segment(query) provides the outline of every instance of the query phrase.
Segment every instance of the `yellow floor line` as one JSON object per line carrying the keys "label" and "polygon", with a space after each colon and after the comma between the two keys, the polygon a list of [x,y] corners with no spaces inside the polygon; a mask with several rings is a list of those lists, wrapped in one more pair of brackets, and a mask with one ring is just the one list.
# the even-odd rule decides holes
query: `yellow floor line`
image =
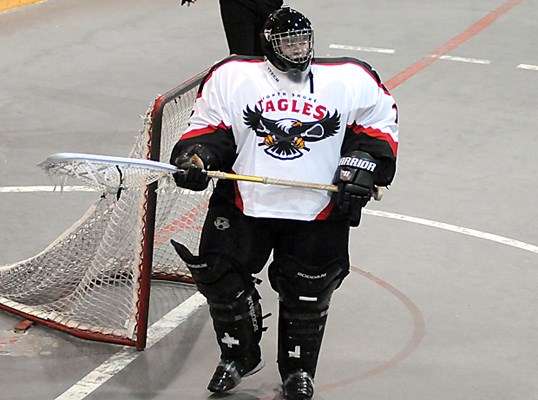
{"label": "yellow floor line", "polygon": [[1,12],[18,7],[27,5],[37,3],[44,1],[45,0],[0,0],[0,12]]}

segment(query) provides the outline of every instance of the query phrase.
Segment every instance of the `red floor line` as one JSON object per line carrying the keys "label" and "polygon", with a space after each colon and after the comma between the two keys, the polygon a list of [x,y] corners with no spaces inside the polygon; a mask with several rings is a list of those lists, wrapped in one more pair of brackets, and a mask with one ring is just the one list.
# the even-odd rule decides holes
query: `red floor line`
{"label": "red floor line", "polygon": [[445,55],[477,34],[484,30],[500,17],[522,2],[522,0],[509,0],[493,11],[447,42],[402,71],[385,82],[385,86],[390,90],[392,90],[438,60],[440,56]]}
{"label": "red floor line", "polygon": [[400,351],[391,358],[381,363],[376,367],[351,377],[342,379],[342,380],[320,386],[316,392],[323,392],[356,383],[360,381],[380,374],[384,372],[397,364],[414,352],[422,340],[425,334],[425,323],[421,311],[412,300],[396,288],[384,281],[378,278],[372,274],[357,267],[351,266],[351,271],[360,274],[386,290],[400,300],[407,310],[412,319],[412,333],[410,338]]}
{"label": "red floor line", "polygon": [[[361,275],[395,296],[407,310],[412,320],[412,333],[410,338],[401,349],[401,350],[388,360],[382,362],[374,368],[338,381],[323,385],[316,388],[316,393],[321,393],[352,384],[354,384],[362,380],[381,374],[400,362],[414,352],[422,340],[425,334],[425,323],[421,312],[417,305],[408,297],[396,288],[383,280],[364,270],[355,266],[350,266],[350,271]],[[280,397],[266,396],[259,400],[275,400]]]}

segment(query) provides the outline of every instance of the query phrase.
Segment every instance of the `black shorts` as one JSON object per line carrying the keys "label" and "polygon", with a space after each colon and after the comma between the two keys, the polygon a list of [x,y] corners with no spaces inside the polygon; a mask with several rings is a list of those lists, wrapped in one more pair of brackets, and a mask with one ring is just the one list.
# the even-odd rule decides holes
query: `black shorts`
{"label": "black shorts", "polygon": [[233,205],[219,204],[210,207],[203,228],[199,252],[201,256],[212,254],[223,255],[252,273],[259,273],[267,263],[272,251],[274,260],[285,255],[291,256],[309,266],[323,266],[337,259],[343,260],[345,269],[349,269],[349,224],[347,220],[302,221],[285,219],[257,218],[246,216]]}

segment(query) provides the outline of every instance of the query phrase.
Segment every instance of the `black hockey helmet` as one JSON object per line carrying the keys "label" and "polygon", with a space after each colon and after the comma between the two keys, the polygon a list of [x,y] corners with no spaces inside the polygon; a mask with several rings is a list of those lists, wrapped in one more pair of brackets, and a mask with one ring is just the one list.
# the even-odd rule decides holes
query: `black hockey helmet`
{"label": "black hockey helmet", "polygon": [[271,63],[280,70],[286,72],[292,70],[297,70],[304,71],[309,67],[313,54],[313,31],[311,23],[307,17],[301,13],[287,6],[285,6],[270,14],[265,24],[261,35],[262,47],[264,54]]}

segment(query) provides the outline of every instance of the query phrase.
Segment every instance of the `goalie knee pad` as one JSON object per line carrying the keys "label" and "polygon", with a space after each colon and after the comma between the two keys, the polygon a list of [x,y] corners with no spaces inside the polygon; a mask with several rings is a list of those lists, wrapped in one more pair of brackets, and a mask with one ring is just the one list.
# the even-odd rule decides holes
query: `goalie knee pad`
{"label": "goalie knee pad", "polygon": [[296,304],[300,307],[307,304],[309,308],[322,308],[327,305],[334,290],[340,285],[344,278],[348,273],[348,267],[345,259],[336,259],[324,265],[308,265],[291,256],[283,256],[273,262],[269,268],[269,278],[273,289],[279,293],[281,301],[287,304]]}
{"label": "goalie knee pad", "polygon": [[217,254],[211,254],[203,258],[199,256],[194,256],[187,247],[181,244],[172,240],[172,244],[180,257],[187,265],[190,271],[198,289],[207,299],[209,303],[214,302],[226,303],[234,301],[241,292],[251,292],[254,287],[254,281],[252,275],[247,270],[231,260]]}
{"label": "goalie knee pad", "polygon": [[273,287],[279,294],[278,351],[278,365],[280,374],[283,378],[299,370],[306,371],[310,376],[314,377],[328,312],[331,295],[340,284],[347,273],[346,265],[343,260],[335,260],[322,266],[308,266],[291,257],[286,256],[273,263],[270,268],[270,276]]}

